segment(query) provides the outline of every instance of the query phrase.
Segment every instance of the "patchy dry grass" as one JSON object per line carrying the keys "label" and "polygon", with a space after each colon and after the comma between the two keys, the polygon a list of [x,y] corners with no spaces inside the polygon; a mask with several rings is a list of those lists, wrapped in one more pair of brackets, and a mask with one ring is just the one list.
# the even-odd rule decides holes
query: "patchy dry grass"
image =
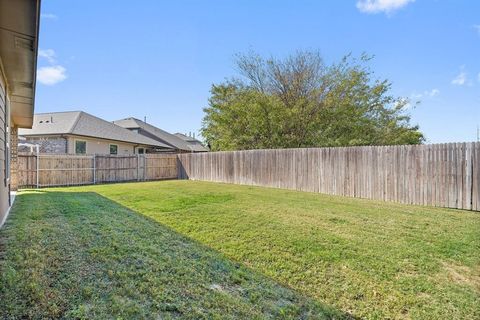
{"label": "patchy dry grass", "polygon": [[[324,305],[329,305],[342,312],[340,316],[351,315],[362,318],[480,319],[480,290],[478,281],[480,274],[480,214],[471,212],[427,207],[412,206],[291,191],[190,181],[166,181],[160,182],[94,186],[64,189],[51,189],[41,196],[57,202],[59,191],[75,191],[62,197],[71,205],[59,215],[68,217],[66,230],[75,229],[71,246],[88,246],[76,238],[103,239],[122,226],[123,232],[109,240],[121,249],[123,259],[134,262],[138,253],[160,257],[173,246],[161,235],[168,230],[187,242],[192,241],[199,255],[205,254],[219,259],[224,256],[235,262],[221,262],[234,265],[240,262],[245,273],[252,274],[247,282],[260,296],[263,289],[269,292],[287,292],[295,297],[292,317],[318,317],[331,314]],[[217,281],[211,279],[199,283],[186,276],[183,287],[196,292],[198,286],[206,289],[190,300],[202,306],[213,306],[221,313],[240,319],[249,313],[240,313],[245,305],[229,300],[216,300],[224,295],[235,296],[235,292],[243,292],[234,281]],[[274,308],[257,307],[257,303],[248,298],[256,307],[250,318],[279,317],[281,313],[274,306],[283,305],[284,298],[277,293],[270,299],[259,302]],[[113,275],[124,267],[121,263],[112,263],[113,256],[100,252],[94,256],[95,263],[87,264],[90,269],[100,261],[109,265]],[[21,197],[11,219],[10,228],[18,226],[14,219],[32,214]],[[121,296],[141,311],[147,304],[148,291],[141,299],[126,292]],[[119,206],[112,209],[112,203],[106,200],[93,201],[92,191],[152,219],[141,218]],[[165,273],[162,277],[165,290],[176,290],[175,274]],[[193,264],[193,269],[201,274],[207,269],[205,262],[194,255],[187,264]],[[83,220],[94,215],[103,223],[82,228],[77,226]],[[145,245],[131,247],[129,239],[134,237],[147,237]],[[163,250],[145,252],[148,240]],[[288,287],[316,301],[303,300],[284,287]],[[89,208],[70,212],[77,202],[83,206],[93,203]],[[106,307],[113,303],[98,297],[99,305]],[[94,285],[91,294],[106,297]],[[172,264],[178,263],[175,255],[167,254]],[[182,311],[181,316],[188,314],[188,309],[176,306]],[[138,221],[148,221],[148,231],[143,232],[146,226]],[[126,276],[125,281],[138,284],[139,280],[130,280]],[[84,255],[91,260],[91,253],[88,249]],[[82,200],[82,191],[89,200]],[[118,305],[126,306],[125,301],[121,300]],[[153,220],[160,224],[150,227]],[[112,286],[122,286],[123,280]],[[30,269],[42,274],[36,267]],[[107,215],[106,220],[97,216]],[[72,266],[80,263],[72,260]]]}

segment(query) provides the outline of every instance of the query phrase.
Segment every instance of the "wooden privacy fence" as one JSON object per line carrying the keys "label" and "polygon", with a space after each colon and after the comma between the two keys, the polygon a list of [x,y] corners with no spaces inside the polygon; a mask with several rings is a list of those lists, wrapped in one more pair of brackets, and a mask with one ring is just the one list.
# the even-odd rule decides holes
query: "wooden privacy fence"
{"label": "wooden privacy fence", "polygon": [[171,155],[150,154],[140,155],[79,155],[35,154],[18,154],[18,184],[20,188],[32,187],[64,186],[116,182],[173,179],[177,179],[177,155]]}
{"label": "wooden privacy fence", "polygon": [[411,204],[427,205],[480,211],[480,143],[450,143],[443,144],[404,146],[382,146],[261,150],[183,154],[179,154],[179,178],[272,187],[389,201]]}

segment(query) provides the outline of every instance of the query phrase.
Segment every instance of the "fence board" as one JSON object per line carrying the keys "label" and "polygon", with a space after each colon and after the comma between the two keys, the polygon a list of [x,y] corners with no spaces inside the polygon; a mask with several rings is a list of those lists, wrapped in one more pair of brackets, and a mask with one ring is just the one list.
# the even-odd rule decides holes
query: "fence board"
{"label": "fence board", "polygon": [[[75,155],[41,154],[37,156],[36,154],[24,154],[20,153],[18,156],[18,179],[19,187],[23,188],[30,187],[41,187],[60,186],[83,185],[99,183],[107,183],[131,181],[157,180],[166,179],[174,179],[178,177],[177,166],[177,155],[160,155],[156,154],[134,155]],[[38,172],[37,169],[37,160],[38,162]]]}
{"label": "fence board", "polygon": [[206,154],[178,154],[178,177],[182,179],[191,179],[273,187],[398,202],[402,203],[446,207],[480,211],[480,143],[476,143],[454,143],[430,145],[400,146],[377,146],[330,148],[288,149],[236,151],[232,152],[214,152]]}
{"label": "fence board", "polygon": [[177,168],[177,155],[159,155],[151,154],[144,157],[139,157],[144,159],[144,175],[143,180],[154,180],[171,179],[175,179],[178,177]]}
{"label": "fence board", "polygon": [[451,143],[447,144],[408,146],[392,146],[258,150],[171,155],[160,155],[156,154],[116,156],[112,155],[52,155],[18,154],[18,179],[20,187],[32,187],[39,186],[64,186],[111,182],[171,179],[180,178],[272,187],[399,202],[404,203],[466,209],[480,211],[480,143]]}

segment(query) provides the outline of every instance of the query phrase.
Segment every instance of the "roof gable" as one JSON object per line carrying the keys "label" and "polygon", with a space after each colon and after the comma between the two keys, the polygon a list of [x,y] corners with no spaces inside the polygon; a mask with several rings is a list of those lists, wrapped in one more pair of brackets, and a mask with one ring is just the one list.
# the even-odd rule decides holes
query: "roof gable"
{"label": "roof gable", "polygon": [[43,135],[62,134],[66,134],[71,133],[81,113],[80,111],[74,111],[70,112],[65,112],[47,113],[35,114],[34,117],[32,129],[19,129],[19,135]]}

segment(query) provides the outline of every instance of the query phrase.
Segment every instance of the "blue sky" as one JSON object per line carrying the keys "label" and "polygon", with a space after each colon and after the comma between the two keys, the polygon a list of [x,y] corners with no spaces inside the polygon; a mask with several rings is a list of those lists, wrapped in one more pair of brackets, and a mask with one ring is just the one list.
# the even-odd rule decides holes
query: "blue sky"
{"label": "blue sky", "polygon": [[440,0],[364,0],[320,1],[241,0],[163,1],[153,0],[131,1],[116,0],[88,1],[43,0],[40,36],[36,112],[83,110],[108,120],[136,116],[171,132],[198,132],[211,85],[235,75],[234,55],[252,50],[266,56],[282,57],[298,50],[319,50],[328,64],[350,52],[357,56],[364,52],[376,56],[370,65],[377,76],[393,81],[393,94],[421,101],[420,105],[410,110],[414,119],[431,143],[474,141],[480,120],[480,1]]}

